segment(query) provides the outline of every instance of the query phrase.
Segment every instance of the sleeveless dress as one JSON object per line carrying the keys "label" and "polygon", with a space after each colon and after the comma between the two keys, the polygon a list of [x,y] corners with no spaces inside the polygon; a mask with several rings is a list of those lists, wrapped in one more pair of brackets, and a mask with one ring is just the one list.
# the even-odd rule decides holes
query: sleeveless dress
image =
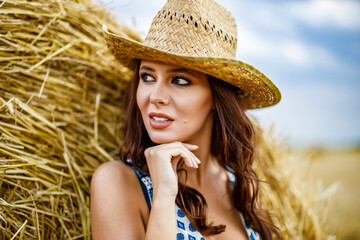
{"label": "sleeveless dress", "polygon": [[[175,204],[177,231],[177,240],[205,240],[201,233],[194,229],[189,220],[178,206]],[[153,189],[151,177],[146,174],[139,172],[135,167],[131,166],[135,171],[137,175],[149,209],[151,209],[152,202],[153,196]],[[242,221],[246,230],[249,240],[260,240],[259,234],[249,227],[246,223],[241,213],[240,213]],[[228,173],[229,179],[233,185],[235,177],[229,170]]]}

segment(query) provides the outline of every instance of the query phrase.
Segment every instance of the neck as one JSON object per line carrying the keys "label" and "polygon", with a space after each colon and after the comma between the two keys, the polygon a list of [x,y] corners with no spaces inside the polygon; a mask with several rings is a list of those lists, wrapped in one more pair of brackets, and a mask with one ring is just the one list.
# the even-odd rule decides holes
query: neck
{"label": "neck", "polygon": [[188,167],[184,164],[182,167],[188,174],[179,173],[179,181],[183,184],[195,188],[202,188],[206,184],[210,183],[212,180],[217,179],[223,175],[225,171],[220,165],[217,158],[211,154],[210,147],[211,149],[212,121],[207,123],[210,125],[204,128],[207,129],[201,133],[201,135],[187,142],[188,143],[193,144],[199,146],[199,148],[193,152],[199,159],[202,162],[198,165],[199,167],[197,169]]}
{"label": "neck", "polygon": [[181,183],[194,188],[201,188],[206,184],[213,179],[217,179],[217,177],[215,177],[223,172],[222,169],[217,160],[214,156],[212,156],[210,152],[206,153],[199,153],[195,153],[195,155],[200,159],[201,163],[197,169],[192,168],[188,167],[185,165],[183,165],[182,169],[186,170],[187,174],[180,174],[179,176],[179,180]]}

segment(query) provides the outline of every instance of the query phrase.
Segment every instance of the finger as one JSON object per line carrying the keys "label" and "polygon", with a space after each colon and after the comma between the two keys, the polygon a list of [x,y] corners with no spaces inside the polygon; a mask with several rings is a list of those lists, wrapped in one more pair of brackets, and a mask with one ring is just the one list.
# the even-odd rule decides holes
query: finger
{"label": "finger", "polygon": [[199,146],[187,143],[179,142],[180,141],[176,141],[171,143],[159,145],[160,146],[162,146],[162,148],[175,147],[173,146],[184,147],[187,149],[191,151],[193,151],[199,148]]}
{"label": "finger", "polygon": [[184,148],[178,147],[169,147],[165,149],[162,151],[166,151],[164,153],[168,154],[170,158],[171,157],[181,156],[182,157],[185,163],[188,167],[195,167],[196,169],[197,165],[195,161],[194,163],[194,161],[189,153],[184,150]]}
{"label": "finger", "polygon": [[187,154],[189,154],[193,164],[197,169],[198,167],[198,161],[196,156],[190,152]]}
{"label": "finger", "polygon": [[187,151],[193,156],[194,161],[196,164],[200,164],[201,162],[196,156],[195,154],[190,151],[192,151],[196,150],[200,147],[199,146],[191,144],[186,143],[182,143],[182,147],[183,145]]}
{"label": "finger", "polygon": [[[182,144],[184,143],[178,142],[172,142],[174,143],[167,144],[162,147],[163,150],[168,149],[180,148],[181,149],[185,152],[183,153],[186,154],[188,159],[193,163],[193,166],[196,166],[198,162],[196,159],[198,158],[187,148]],[[199,148],[198,147],[194,145],[189,144],[187,145],[194,146],[197,148]]]}
{"label": "finger", "polygon": [[194,156],[194,161],[198,164],[202,163],[201,162],[198,157],[197,158],[195,154]]}
{"label": "finger", "polygon": [[[195,154],[190,151],[184,144],[185,143],[181,143],[181,146],[184,150],[190,157],[195,168],[198,168],[198,163],[200,163],[200,161],[195,155]],[[197,147],[198,149],[198,146],[192,145],[193,146]]]}
{"label": "finger", "polygon": [[188,146],[197,148],[193,150],[199,149],[198,148],[198,146],[197,145],[193,145],[185,143],[182,143],[182,147],[184,147],[185,151],[188,152],[188,155],[189,153],[192,159],[196,165],[196,167],[198,163],[199,165],[201,162],[196,156],[188,147]]}
{"label": "finger", "polygon": [[199,147],[199,146],[191,144],[186,143],[182,143],[183,147],[184,146],[191,151],[197,150]]}
{"label": "finger", "polygon": [[[185,162],[187,166],[196,168],[198,167],[198,163],[201,163],[199,159],[195,156],[195,154],[190,151],[187,147],[192,148],[190,149],[195,150],[199,147],[198,146],[190,144],[180,142],[176,141],[176,142],[161,145],[161,150],[171,149],[178,148],[184,149],[183,150],[188,157],[186,158],[190,161],[183,161]],[[185,158],[184,160],[186,160]]]}

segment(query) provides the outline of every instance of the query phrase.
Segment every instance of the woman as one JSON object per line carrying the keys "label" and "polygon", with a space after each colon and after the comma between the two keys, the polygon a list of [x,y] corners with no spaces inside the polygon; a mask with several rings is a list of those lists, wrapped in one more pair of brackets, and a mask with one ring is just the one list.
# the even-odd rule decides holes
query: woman
{"label": "woman", "polygon": [[124,139],[120,154],[122,161],[105,163],[98,168],[93,176],[91,190],[91,215],[92,233],[94,239],[257,239],[272,239],[277,233],[276,228],[268,222],[266,211],[259,209],[257,202],[259,181],[251,166],[253,162],[256,146],[254,129],[243,110],[274,105],[280,100],[280,93],[274,84],[255,68],[234,59],[236,47],[236,24],[230,13],[220,5],[211,0],[169,0],[155,17],[144,43],[139,43],[109,32],[104,28],[105,37],[109,48],[118,59],[134,70],[134,74],[129,86],[126,102],[127,109],[124,130]]}

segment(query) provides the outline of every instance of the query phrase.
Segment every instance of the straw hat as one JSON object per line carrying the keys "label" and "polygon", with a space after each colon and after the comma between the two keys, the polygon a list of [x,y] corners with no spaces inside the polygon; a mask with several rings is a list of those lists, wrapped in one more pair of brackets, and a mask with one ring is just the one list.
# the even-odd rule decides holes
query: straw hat
{"label": "straw hat", "polygon": [[158,12],[153,21],[149,31],[143,43],[126,38],[108,31],[105,25],[103,27],[104,36],[109,48],[118,60],[130,68],[134,67],[134,59],[144,59],[182,66],[188,68],[205,73],[232,84],[240,88],[240,96],[244,105],[248,109],[261,108],[271,106],[279,102],[281,97],[280,91],[265,75],[255,68],[243,62],[236,60],[235,56],[237,41],[237,34],[236,23],[230,12],[220,5],[212,0],[168,0],[161,10]]}

